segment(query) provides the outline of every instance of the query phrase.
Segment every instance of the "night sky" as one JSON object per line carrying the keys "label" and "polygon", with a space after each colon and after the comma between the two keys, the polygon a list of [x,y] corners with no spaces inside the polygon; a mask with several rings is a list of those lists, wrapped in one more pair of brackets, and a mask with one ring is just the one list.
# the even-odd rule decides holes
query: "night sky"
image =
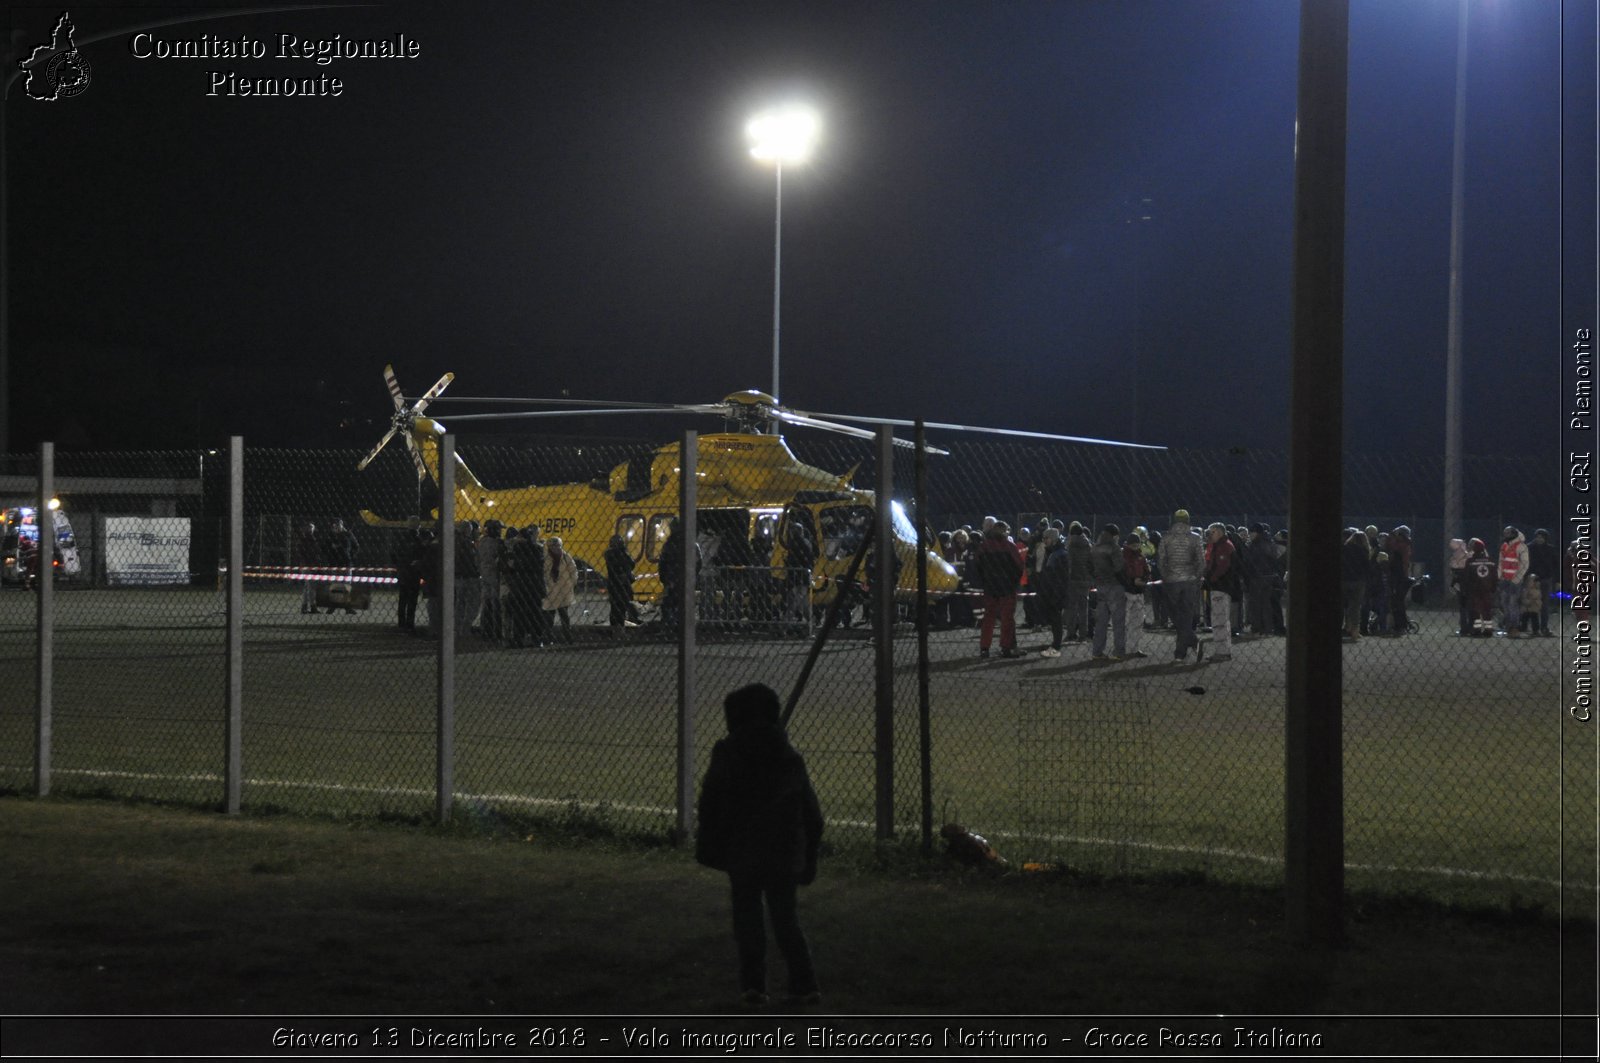
{"label": "night sky", "polygon": [[[370,447],[390,408],[379,373],[388,361],[414,394],[451,369],[456,393],[702,403],[772,382],[773,172],[748,158],[743,124],[763,104],[800,95],[821,110],[825,133],[812,164],[783,173],[783,400],[798,408],[1129,438],[1175,446],[1287,447],[1298,4],[1281,0],[584,2],[287,9],[155,28],[160,41],[250,37],[269,49],[265,59],[135,59],[133,30],[224,8],[70,8],[93,81],[81,95],[46,103],[7,88],[12,447],[209,447],[237,432],[253,445]],[[1595,5],[1539,0],[1471,0],[1465,215],[1465,444],[1469,453],[1557,453],[1563,359],[1561,294],[1587,299],[1594,274],[1561,270],[1561,234],[1593,234],[1593,182],[1562,183],[1563,128],[1593,135],[1594,82],[1563,85],[1562,54],[1593,52]],[[1352,0],[1351,12],[1347,274],[1347,449],[1442,452],[1457,0]],[[279,35],[416,40],[416,59],[278,60]],[[341,96],[208,97],[213,69],[249,78],[342,78]],[[61,7],[13,9],[13,52],[47,42]],[[614,419],[561,428],[663,439],[673,430],[661,419],[624,426]]]}

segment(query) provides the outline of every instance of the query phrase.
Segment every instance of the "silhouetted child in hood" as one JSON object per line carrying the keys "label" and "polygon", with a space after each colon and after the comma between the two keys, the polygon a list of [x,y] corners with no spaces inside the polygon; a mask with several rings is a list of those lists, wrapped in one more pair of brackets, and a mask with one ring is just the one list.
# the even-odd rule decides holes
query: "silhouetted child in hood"
{"label": "silhouetted child in hood", "polygon": [[815,1003],[821,1000],[808,947],[797,917],[797,886],[814,881],[824,820],[802,756],[791,746],[780,721],[781,707],[775,690],[759,683],[736,690],[724,699],[728,735],[716,743],[700,791],[696,861],[730,875],[734,932],[738,948],[742,1002],[750,1008],[766,1004],[766,938],[764,908],[787,966],[789,995],[794,1002]]}

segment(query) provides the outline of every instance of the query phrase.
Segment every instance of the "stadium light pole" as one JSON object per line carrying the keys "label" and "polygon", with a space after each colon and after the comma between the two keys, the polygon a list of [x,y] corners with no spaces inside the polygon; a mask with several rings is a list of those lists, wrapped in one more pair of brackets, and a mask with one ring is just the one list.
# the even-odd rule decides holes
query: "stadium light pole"
{"label": "stadium light pole", "polygon": [[817,114],[811,108],[796,104],[761,112],[751,119],[746,130],[751,146],[751,156],[759,161],[772,163],[774,168],[776,195],[775,222],[772,398],[779,399],[780,351],[781,263],[782,176],[784,163],[797,164],[807,161],[814,147],[820,126]]}
{"label": "stadium light pole", "polygon": [[1451,217],[1449,262],[1446,381],[1446,418],[1443,550],[1448,560],[1450,538],[1462,534],[1463,504],[1463,466],[1461,444],[1462,344],[1462,255],[1464,200],[1464,168],[1466,121],[1466,79],[1468,47],[1468,6],[1466,0],[1459,0],[1451,196]]}

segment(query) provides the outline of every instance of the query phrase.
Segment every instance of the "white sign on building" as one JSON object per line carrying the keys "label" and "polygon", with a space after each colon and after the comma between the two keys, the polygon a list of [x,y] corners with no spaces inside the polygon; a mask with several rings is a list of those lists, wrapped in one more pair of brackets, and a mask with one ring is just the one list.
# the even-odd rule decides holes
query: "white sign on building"
{"label": "white sign on building", "polygon": [[175,517],[106,517],[103,544],[106,580],[109,585],[139,585],[186,584],[190,582],[189,562],[191,541],[190,519]]}

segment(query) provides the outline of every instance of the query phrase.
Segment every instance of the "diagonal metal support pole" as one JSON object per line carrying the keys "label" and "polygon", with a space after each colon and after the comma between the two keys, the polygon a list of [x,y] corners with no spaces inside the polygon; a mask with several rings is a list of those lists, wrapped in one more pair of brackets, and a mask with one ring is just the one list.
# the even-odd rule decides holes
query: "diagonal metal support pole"
{"label": "diagonal metal support pole", "polygon": [[875,536],[875,520],[867,528],[829,606],[823,623],[813,638],[812,645],[785,705],[782,722],[786,726],[793,715],[819,657],[837,623],[846,596],[853,585]]}

